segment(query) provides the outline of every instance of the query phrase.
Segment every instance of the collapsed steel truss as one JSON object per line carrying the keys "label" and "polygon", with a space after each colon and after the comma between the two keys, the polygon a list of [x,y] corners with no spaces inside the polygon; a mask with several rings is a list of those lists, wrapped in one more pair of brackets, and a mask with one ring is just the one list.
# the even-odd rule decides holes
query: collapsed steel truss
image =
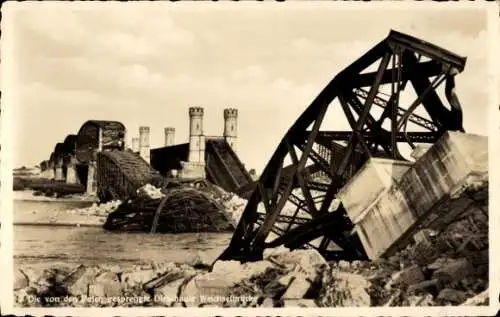
{"label": "collapsed steel truss", "polygon": [[[392,30],[387,37],[335,77],[303,113],[284,136],[264,170],[250,198],[230,243],[218,259],[248,261],[262,259],[263,249],[283,245],[292,249],[307,246],[315,248],[327,258],[362,259],[366,257],[364,250],[357,236],[352,233],[353,226],[342,205],[333,204],[338,192],[361,166],[371,157],[382,157],[403,160],[397,145],[408,144],[413,148],[416,143],[433,143],[447,130],[463,130],[460,104],[454,92],[454,76],[464,70],[466,59],[427,42]],[[351,131],[319,131],[328,108],[333,106],[340,107],[350,126]],[[406,107],[400,106],[400,94],[410,82],[417,97],[413,103]],[[445,94],[450,108],[445,106],[435,90],[446,80]],[[327,159],[314,148],[319,144],[330,153]],[[415,111],[421,104],[427,115],[417,115]],[[319,172],[327,176],[320,180],[312,176]],[[390,93],[385,93],[381,90],[384,85],[390,85]],[[365,72],[370,67],[378,65],[376,72]],[[287,202],[296,208],[293,212],[286,208]],[[292,164],[285,166],[287,160],[291,160]],[[332,103],[337,98],[337,106]]]}

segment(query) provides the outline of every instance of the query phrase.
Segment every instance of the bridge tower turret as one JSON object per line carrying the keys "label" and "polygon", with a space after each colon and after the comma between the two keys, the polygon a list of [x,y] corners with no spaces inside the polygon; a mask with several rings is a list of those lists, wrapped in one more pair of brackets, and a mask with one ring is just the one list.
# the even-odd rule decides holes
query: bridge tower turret
{"label": "bridge tower turret", "polygon": [[226,108],[223,113],[224,117],[224,130],[223,135],[226,141],[236,153],[237,130],[237,124],[238,110],[234,108]]}
{"label": "bridge tower turret", "polygon": [[165,145],[166,147],[171,146],[175,144],[175,128],[173,127],[165,127],[164,131],[165,135]]}
{"label": "bridge tower turret", "polygon": [[146,126],[143,126],[139,127],[139,152],[141,157],[149,164],[150,162],[150,127]]}
{"label": "bridge tower turret", "polygon": [[137,137],[133,137],[132,140],[131,148],[133,152],[137,153],[138,151],[139,153],[139,138]]}
{"label": "bridge tower turret", "polygon": [[203,133],[203,123],[204,109],[201,107],[189,107],[190,127],[190,134],[189,151],[189,155],[188,162],[198,162],[204,164],[205,160],[205,137]]}

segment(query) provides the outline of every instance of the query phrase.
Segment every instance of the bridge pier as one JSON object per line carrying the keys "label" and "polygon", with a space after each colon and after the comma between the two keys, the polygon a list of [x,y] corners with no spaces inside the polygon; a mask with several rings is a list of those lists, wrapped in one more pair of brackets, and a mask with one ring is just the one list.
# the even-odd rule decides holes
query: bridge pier
{"label": "bridge pier", "polygon": [[76,184],[80,183],[80,182],[77,175],[76,168],[76,160],[74,156],[71,156],[70,160],[67,167],[66,179],[66,183],[71,184]]}
{"label": "bridge pier", "polygon": [[47,179],[54,179],[55,177],[55,172],[53,164],[52,165],[49,161],[47,168],[42,173],[42,177],[46,178]]}
{"label": "bridge pier", "polygon": [[63,173],[63,164],[62,159],[58,159],[58,160],[55,165],[54,173],[54,177],[56,181],[64,181],[65,179]]}
{"label": "bridge pier", "polygon": [[96,173],[96,169],[97,165],[95,161],[90,161],[88,167],[87,181],[86,188],[86,193],[89,195],[96,195],[97,191]]}
{"label": "bridge pier", "polygon": [[132,139],[132,145],[131,147],[132,151],[136,153],[139,152],[139,138],[135,137],[133,138]]}

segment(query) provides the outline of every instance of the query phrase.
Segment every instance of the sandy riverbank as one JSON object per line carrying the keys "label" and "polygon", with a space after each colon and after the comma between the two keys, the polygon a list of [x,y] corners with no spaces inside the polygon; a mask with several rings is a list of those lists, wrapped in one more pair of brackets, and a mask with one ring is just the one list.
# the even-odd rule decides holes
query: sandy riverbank
{"label": "sandy riverbank", "polygon": [[117,207],[118,202],[112,202],[105,204],[98,205],[93,197],[83,196],[77,196],[62,198],[53,198],[33,195],[33,192],[27,191],[15,192],[13,205],[14,211],[14,215],[13,219],[14,225],[47,225],[70,226],[102,226],[106,219],[107,215]]}
{"label": "sandy riverbank", "polygon": [[41,195],[35,195],[35,191],[31,190],[24,190],[20,191],[13,191],[13,200],[19,200],[42,201],[46,201],[69,202],[85,201],[93,203],[97,201],[97,198],[95,196],[91,196],[84,194],[79,194],[69,195],[61,198],[49,197]]}

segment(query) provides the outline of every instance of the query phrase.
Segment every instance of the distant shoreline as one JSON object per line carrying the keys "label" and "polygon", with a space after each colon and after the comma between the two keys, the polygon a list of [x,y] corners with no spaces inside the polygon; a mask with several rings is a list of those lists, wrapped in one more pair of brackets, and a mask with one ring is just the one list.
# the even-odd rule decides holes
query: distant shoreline
{"label": "distant shoreline", "polygon": [[15,222],[14,221],[13,226],[44,226],[65,227],[100,227],[104,226],[102,224],[92,223],[65,223],[57,222],[53,223],[49,222]]}
{"label": "distant shoreline", "polygon": [[71,197],[63,197],[59,198],[49,197],[41,195],[34,195],[35,191],[31,190],[19,190],[17,191],[13,191],[12,199],[15,201],[24,201],[57,202],[96,202],[97,204],[97,199],[94,197],[86,197],[82,195],[75,195]]}

